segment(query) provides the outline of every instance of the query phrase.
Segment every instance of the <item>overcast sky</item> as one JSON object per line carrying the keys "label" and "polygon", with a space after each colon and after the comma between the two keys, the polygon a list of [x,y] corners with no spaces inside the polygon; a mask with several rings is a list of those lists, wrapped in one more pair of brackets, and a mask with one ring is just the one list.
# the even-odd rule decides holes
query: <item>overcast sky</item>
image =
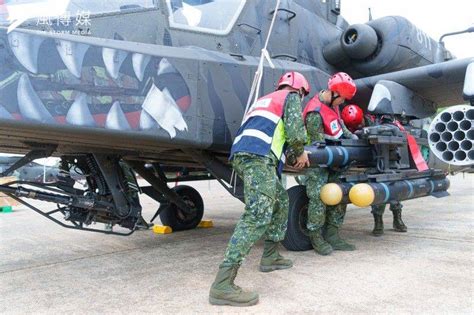
{"label": "overcast sky", "polygon": [[[372,16],[374,19],[390,15],[397,15],[404,16],[419,28],[437,41],[441,35],[450,32],[463,30],[474,25],[474,0],[451,0],[447,1],[433,0],[342,0],[342,14],[347,21],[351,24],[356,23],[364,23],[368,21],[368,7],[372,8]],[[466,57],[474,57],[474,33],[446,37],[444,40],[446,46],[453,54],[459,58]]]}

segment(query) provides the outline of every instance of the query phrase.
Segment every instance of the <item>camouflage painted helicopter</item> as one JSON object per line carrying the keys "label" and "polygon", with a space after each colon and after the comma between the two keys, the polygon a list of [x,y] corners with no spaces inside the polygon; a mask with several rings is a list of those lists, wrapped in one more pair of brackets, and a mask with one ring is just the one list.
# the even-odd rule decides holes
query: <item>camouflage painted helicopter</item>
{"label": "camouflage painted helicopter", "polygon": [[[364,24],[349,25],[341,15],[341,2],[334,0],[282,0],[276,11],[276,1],[238,0],[136,0],[105,1],[76,0],[68,2],[65,13],[56,17],[37,17],[33,8],[21,11],[14,5],[36,5],[36,1],[15,1],[3,7],[4,26],[0,30],[0,151],[27,154],[4,174],[32,160],[49,156],[60,156],[63,178],[54,184],[40,186],[41,190],[14,183],[0,186],[0,191],[8,193],[44,216],[66,227],[107,233],[128,234],[147,223],[142,219],[138,193],[142,191],[160,202],[159,214],[162,222],[178,230],[195,228],[202,218],[204,207],[199,193],[187,185],[168,189],[169,173],[179,171],[181,180],[217,179],[232,195],[242,199],[242,187],[234,176],[227,160],[234,136],[240,125],[273,16],[276,20],[267,48],[274,68],[265,63],[260,93],[270,92],[281,74],[289,70],[299,71],[309,78],[314,92],[324,88],[330,75],[337,71],[345,71],[355,78],[359,93],[355,102],[375,114],[397,117],[419,143],[438,148],[442,160],[454,164],[473,165],[472,109],[467,105],[446,115],[432,136],[410,125],[412,121],[430,117],[439,107],[474,102],[474,58],[455,60],[444,47],[402,17],[393,16],[377,19]],[[406,134],[374,128],[359,140],[349,140],[320,147],[310,146],[314,165],[336,164],[363,167],[376,172],[360,172],[346,181],[396,182],[422,178],[434,187],[433,178],[445,179],[442,171],[431,169],[419,173],[408,154]],[[452,122],[463,126],[459,147],[450,146],[449,135],[444,136],[443,126],[455,134],[454,125],[445,127]],[[45,212],[30,205],[24,198],[34,198],[59,204],[56,210]],[[73,169],[87,177],[87,189],[77,189],[68,173]],[[91,229],[87,226],[94,221],[128,228],[130,232]],[[141,175],[152,186],[138,187],[133,171]],[[411,194],[411,198],[434,193],[429,189],[422,195]],[[303,213],[304,204],[291,212]],[[303,225],[295,224],[289,229],[297,229]]]}

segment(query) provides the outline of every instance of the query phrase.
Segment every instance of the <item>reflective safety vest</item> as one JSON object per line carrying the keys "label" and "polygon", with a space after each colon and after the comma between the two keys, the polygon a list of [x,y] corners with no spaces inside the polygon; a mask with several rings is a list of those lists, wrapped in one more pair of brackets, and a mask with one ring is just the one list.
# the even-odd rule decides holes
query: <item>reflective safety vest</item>
{"label": "reflective safety vest", "polygon": [[262,156],[267,156],[272,152],[280,161],[279,170],[280,172],[285,161],[284,151],[286,142],[284,123],[282,119],[284,112],[284,107],[288,94],[292,91],[284,90],[279,90],[262,97],[253,104],[245,116],[243,124],[239,129],[234,140],[231,152],[230,159],[232,159],[235,153],[240,152],[250,153]]}
{"label": "reflective safety vest", "polygon": [[324,135],[326,139],[339,139],[343,134],[343,130],[340,122],[340,118],[338,112],[331,108],[327,105],[323,103],[319,100],[318,96],[314,96],[308,103],[303,112],[303,117],[306,125],[306,119],[307,115],[311,112],[318,112],[322,118],[324,129]]}

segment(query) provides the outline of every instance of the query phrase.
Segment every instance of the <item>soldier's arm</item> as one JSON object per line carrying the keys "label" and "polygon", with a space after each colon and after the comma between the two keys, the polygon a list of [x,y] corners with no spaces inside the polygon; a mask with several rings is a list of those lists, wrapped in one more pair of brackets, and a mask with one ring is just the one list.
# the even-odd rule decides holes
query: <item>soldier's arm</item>
{"label": "soldier's arm", "polygon": [[306,120],[306,126],[310,142],[312,143],[315,142],[324,142],[324,131],[323,122],[321,116],[318,112],[311,112],[307,115]]}
{"label": "soldier's arm", "polygon": [[297,93],[290,93],[287,98],[284,110],[284,115],[283,119],[285,127],[286,139],[288,144],[295,156],[299,156],[303,153],[306,142],[306,133],[302,117],[301,101]]}
{"label": "soldier's arm", "polygon": [[340,120],[341,125],[343,132],[343,134],[344,138],[349,139],[351,139],[353,137],[353,133],[347,128],[342,120]]}

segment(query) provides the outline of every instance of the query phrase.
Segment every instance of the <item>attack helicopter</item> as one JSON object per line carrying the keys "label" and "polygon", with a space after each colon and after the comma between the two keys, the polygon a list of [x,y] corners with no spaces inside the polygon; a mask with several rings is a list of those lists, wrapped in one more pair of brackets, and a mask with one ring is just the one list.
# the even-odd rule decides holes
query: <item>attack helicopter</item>
{"label": "attack helicopter", "polygon": [[[203,217],[204,203],[199,193],[190,186],[167,187],[169,181],[218,180],[234,197],[243,199],[242,183],[233,173],[228,161],[229,151],[249,102],[254,74],[260,69],[261,79],[257,93],[273,91],[279,76],[288,71],[299,71],[308,78],[313,92],[325,88],[329,77],[335,72],[344,71],[354,77],[359,92],[354,101],[370,113],[394,117],[403,125],[404,131],[385,126],[367,129],[360,139],[308,147],[313,165],[354,167],[357,173],[344,179],[349,185],[361,182],[395,184],[405,181],[420,181],[435,188],[404,196],[414,198],[445,191],[449,186],[443,170],[428,168],[420,172],[410,153],[408,134],[417,144],[428,146],[435,154],[437,163],[470,166],[474,158],[472,129],[474,92],[474,58],[454,59],[445,47],[403,17],[390,16],[372,20],[364,24],[349,25],[342,15],[341,0],[290,0],[274,1],[242,0],[125,0],[110,1],[65,0],[62,11],[55,7],[54,16],[37,16],[34,11],[50,0],[15,1],[2,5],[0,35],[0,145],[1,152],[20,153],[25,156],[1,174],[7,175],[35,159],[53,156],[60,158],[60,177],[56,183],[30,185],[26,182],[12,182],[0,186],[0,191],[10,195],[45,217],[68,228],[127,236],[139,228],[150,226],[142,217],[139,193],[145,193],[161,204],[151,222],[159,215],[162,223],[178,230],[194,229]],[[304,204],[301,193],[291,195],[289,233],[301,235],[284,243],[290,250],[304,250]],[[434,115],[439,107],[466,104],[443,112],[428,133],[415,123]],[[35,207],[28,202],[28,197],[57,204],[55,209],[46,211]],[[78,188],[72,175],[73,170],[86,178],[86,188]],[[92,228],[91,224],[98,222],[117,227],[113,229]],[[140,187],[135,178],[136,172],[151,185]],[[265,61],[261,62],[262,50],[266,52]]]}

